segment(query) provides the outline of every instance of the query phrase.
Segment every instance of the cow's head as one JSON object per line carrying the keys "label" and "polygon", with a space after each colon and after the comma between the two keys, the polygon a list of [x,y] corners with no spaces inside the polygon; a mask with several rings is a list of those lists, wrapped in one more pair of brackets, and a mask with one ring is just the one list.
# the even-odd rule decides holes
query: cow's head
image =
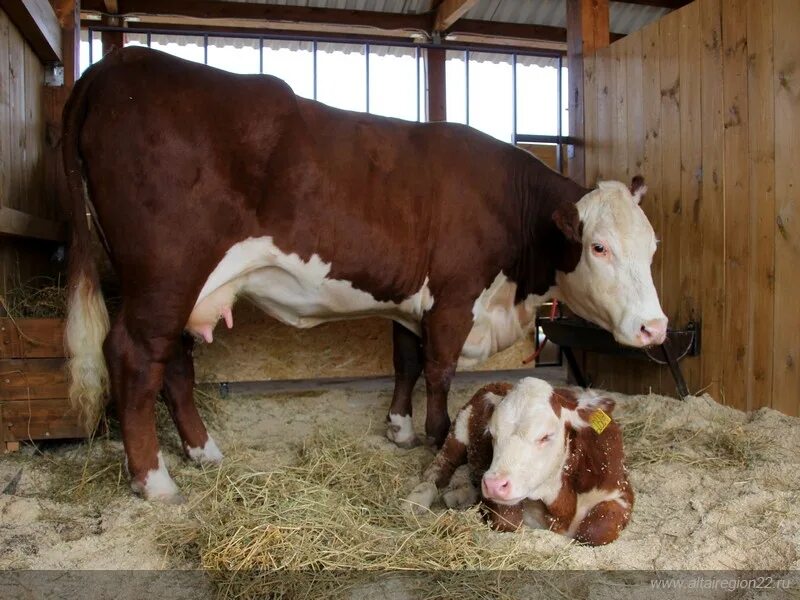
{"label": "cow's head", "polygon": [[599,183],[598,188],[586,195],[576,204],[563,204],[553,215],[554,222],[568,240],[581,245],[580,259],[573,271],[556,271],[558,294],[576,314],[597,324],[612,332],[617,341],[627,345],[640,347],[663,343],[666,333],[667,319],[661,307],[651,274],[651,262],[656,249],[656,240],[653,229],[639,204],[646,190],[643,179],[637,175],[630,189],[622,183],[610,181]]}
{"label": "cow's head", "polygon": [[539,379],[525,377],[497,405],[490,420],[489,429],[493,442],[493,460],[482,480],[482,492],[484,497],[502,504],[515,504],[525,499],[543,499],[553,501],[561,487],[561,472],[568,459],[570,432],[590,426],[588,419],[599,407],[609,415],[614,406],[612,400],[587,394],[579,399],[573,395],[567,396],[554,390],[549,384]]}

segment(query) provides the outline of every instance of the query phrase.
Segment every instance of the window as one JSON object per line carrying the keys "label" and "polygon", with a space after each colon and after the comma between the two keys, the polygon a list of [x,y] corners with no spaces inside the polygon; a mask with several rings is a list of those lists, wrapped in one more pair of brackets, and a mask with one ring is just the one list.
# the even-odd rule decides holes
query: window
{"label": "window", "polygon": [[229,38],[208,36],[207,64],[214,67],[241,74],[257,74],[261,72],[261,51],[259,39],[247,38]]}
{"label": "window", "polygon": [[[285,80],[299,96],[315,99],[335,107],[410,120],[425,120],[425,74],[424,53],[418,47],[390,45],[375,42],[367,44],[275,39],[253,35],[193,35],[159,32],[124,32],[125,45],[149,46],[180,57],[237,73],[267,73]],[[449,121],[467,124],[501,140],[513,143],[530,136],[557,136],[560,121],[562,135],[568,135],[567,70],[561,57],[514,53],[447,50],[445,58],[447,113]],[[102,57],[101,32],[90,29],[81,32],[81,70]]]}

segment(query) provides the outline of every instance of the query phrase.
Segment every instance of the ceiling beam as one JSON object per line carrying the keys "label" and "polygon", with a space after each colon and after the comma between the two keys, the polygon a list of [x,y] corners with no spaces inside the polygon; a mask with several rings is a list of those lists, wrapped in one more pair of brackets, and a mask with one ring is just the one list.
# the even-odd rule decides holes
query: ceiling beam
{"label": "ceiling beam", "polygon": [[[567,32],[566,28],[550,26],[512,23],[465,19],[461,19],[448,31],[448,35],[459,34],[464,34],[532,40],[562,43],[567,43]],[[621,34],[611,34],[611,41],[615,41],[625,36]]]}
{"label": "ceiling beam", "polygon": [[107,13],[113,15],[117,14],[119,9],[117,0],[104,0],[105,9]]}
{"label": "ceiling beam", "polygon": [[48,0],[3,0],[0,5],[42,62],[60,62],[62,58],[62,32],[56,15]]}
{"label": "ceiling beam", "polygon": [[[399,14],[370,11],[259,4],[244,2],[219,2],[211,0],[117,0],[118,15],[124,17],[143,15],[152,15],[175,16],[202,19],[236,19],[281,22],[355,26],[387,30],[429,31],[431,27],[431,16],[427,14]],[[80,4],[83,11],[107,14],[105,0],[85,0]]]}
{"label": "ceiling beam", "polygon": [[445,31],[449,28],[473,7],[477,4],[478,0],[445,0],[438,7],[434,24],[434,31],[439,32]]}
{"label": "ceiling beam", "polygon": [[614,0],[617,2],[628,4],[632,4],[655,7],[662,8],[667,8],[671,10],[676,10],[690,3],[693,0]]}

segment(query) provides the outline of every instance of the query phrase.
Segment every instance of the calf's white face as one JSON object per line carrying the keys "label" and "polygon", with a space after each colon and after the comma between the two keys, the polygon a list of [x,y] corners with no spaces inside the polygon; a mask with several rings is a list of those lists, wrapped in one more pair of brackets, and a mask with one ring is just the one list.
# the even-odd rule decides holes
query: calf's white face
{"label": "calf's white face", "polygon": [[666,333],[667,319],[661,307],[651,274],[651,262],[656,249],[656,239],[653,229],[639,204],[645,189],[640,180],[633,192],[621,182],[600,182],[597,188],[582,198],[576,205],[583,226],[581,258],[576,268],[570,273],[557,272],[556,279],[559,295],[574,312],[612,332],[617,341],[630,346],[640,347],[663,343]]}
{"label": "calf's white face", "polygon": [[482,491],[485,497],[502,504],[515,504],[526,498],[552,500],[561,486],[560,473],[567,456],[567,446],[565,420],[569,418],[568,411],[562,411],[558,417],[550,402],[553,389],[547,382],[533,378],[524,378],[497,404],[489,424],[489,430],[493,439],[493,460],[482,481]]}

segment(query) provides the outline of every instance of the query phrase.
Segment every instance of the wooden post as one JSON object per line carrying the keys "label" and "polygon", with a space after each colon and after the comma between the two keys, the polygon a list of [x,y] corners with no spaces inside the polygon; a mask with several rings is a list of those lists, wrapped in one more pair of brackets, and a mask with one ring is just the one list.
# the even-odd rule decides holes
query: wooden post
{"label": "wooden post", "polygon": [[114,49],[121,49],[124,45],[124,35],[122,31],[102,31],[101,35],[102,47],[102,54],[105,56]]}
{"label": "wooden post", "polygon": [[428,121],[447,121],[446,108],[446,84],[445,67],[446,51],[443,49],[435,49],[431,48],[426,51],[427,59],[426,82],[428,117]]}
{"label": "wooden post", "polygon": [[594,183],[585,181],[584,112],[584,70],[583,66],[584,56],[609,45],[609,0],[567,0],[567,35],[569,84],[569,134],[579,140],[570,155],[569,166],[569,177],[583,185]]}
{"label": "wooden post", "polygon": [[45,141],[44,152],[45,186],[44,192],[52,204],[62,207],[62,214],[69,214],[65,205],[67,194],[60,149],[61,133],[61,118],[64,105],[80,73],[80,13],[79,0],[51,0],[62,31],[62,52],[64,72],[64,82],[62,86],[45,87],[43,98],[43,107],[45,122]]}

